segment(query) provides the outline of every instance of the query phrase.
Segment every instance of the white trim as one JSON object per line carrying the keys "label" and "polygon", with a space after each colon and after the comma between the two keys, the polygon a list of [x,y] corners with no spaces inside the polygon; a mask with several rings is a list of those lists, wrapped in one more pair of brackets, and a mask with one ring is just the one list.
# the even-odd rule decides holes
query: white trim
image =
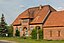
{"label": "white trim", "polygon": [[50,12],[50,10],[49,10],[42,22],[44,22],[44,21],[49,14]]}

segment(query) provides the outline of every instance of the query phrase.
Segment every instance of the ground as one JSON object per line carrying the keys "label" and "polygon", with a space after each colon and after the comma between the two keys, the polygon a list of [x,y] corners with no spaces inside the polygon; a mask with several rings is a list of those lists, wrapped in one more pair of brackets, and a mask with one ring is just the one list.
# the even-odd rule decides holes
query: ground
{"label": "ground", "polygon": [[64,43],[64,40],[54,40],[54,41],[42,40],[37,41],[37,40],[29,38],[25,39],[24,39],[17,37],[0,37],[0,40],[6,40],[18,43]]}
{"label": "ground", "polygon": [[10,42],[6,42],[0,41],[0,43],[8,43]]}

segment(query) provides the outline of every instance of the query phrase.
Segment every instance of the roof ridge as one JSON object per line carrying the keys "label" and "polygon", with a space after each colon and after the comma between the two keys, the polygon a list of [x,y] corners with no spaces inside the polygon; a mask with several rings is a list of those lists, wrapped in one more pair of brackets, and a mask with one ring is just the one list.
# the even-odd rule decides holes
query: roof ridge
{"label": "roof ridge", "polygon": [[[28,8],[28,9],[39,8],[39,6],[35,7],[36,6],[32,7]],[[42,7],[49,6],[51,5],[41,5]]]}

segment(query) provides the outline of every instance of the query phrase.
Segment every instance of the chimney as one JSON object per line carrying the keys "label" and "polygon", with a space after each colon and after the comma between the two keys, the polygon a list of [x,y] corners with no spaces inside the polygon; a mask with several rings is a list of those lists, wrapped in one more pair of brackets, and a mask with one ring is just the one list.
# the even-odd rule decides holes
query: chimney
{"label": "chimney", "polygon": [[40,4],[39,9],[42,9],[42,5],[41,6]]}

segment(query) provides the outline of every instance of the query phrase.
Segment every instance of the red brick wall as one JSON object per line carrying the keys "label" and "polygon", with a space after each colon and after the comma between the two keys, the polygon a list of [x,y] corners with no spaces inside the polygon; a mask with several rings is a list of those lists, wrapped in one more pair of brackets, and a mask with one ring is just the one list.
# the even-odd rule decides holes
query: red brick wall
{"label": "red brick wall", "polygon": [[18,27],[19,32],[21,27],[22,26],[13,26],[13,36],[15,36],[16,31],[16,27]]}
{"label": "red brick wall", "polygon": [[[51,40],[63,40],[64,38],[64,27],[53,27],[49,28],[43,28],[43,35],[44,39]],[[49,32],[52,31],[52,33]],[[59,31],[61,32],[58,32]],[[51,35],[52,35],[52,36],[51,37]],[[59,37],[59,35],[60,35],[60,36]]]}
{"label": "red brick wall", "polygon": [[[29,23],[29,19],[23,19],[21,20],[22,24],[21,22],[22,26],[21,24],[22,28],[22,29],[26,27],[29,31],[30,28]],[[28,30],[28,36],[30,34]],[[21,36],[23,36],[22,34]],[[24,23],[24,21],[25,21],[25,22]],[[22,32],[23,34],[23,31]]]}

